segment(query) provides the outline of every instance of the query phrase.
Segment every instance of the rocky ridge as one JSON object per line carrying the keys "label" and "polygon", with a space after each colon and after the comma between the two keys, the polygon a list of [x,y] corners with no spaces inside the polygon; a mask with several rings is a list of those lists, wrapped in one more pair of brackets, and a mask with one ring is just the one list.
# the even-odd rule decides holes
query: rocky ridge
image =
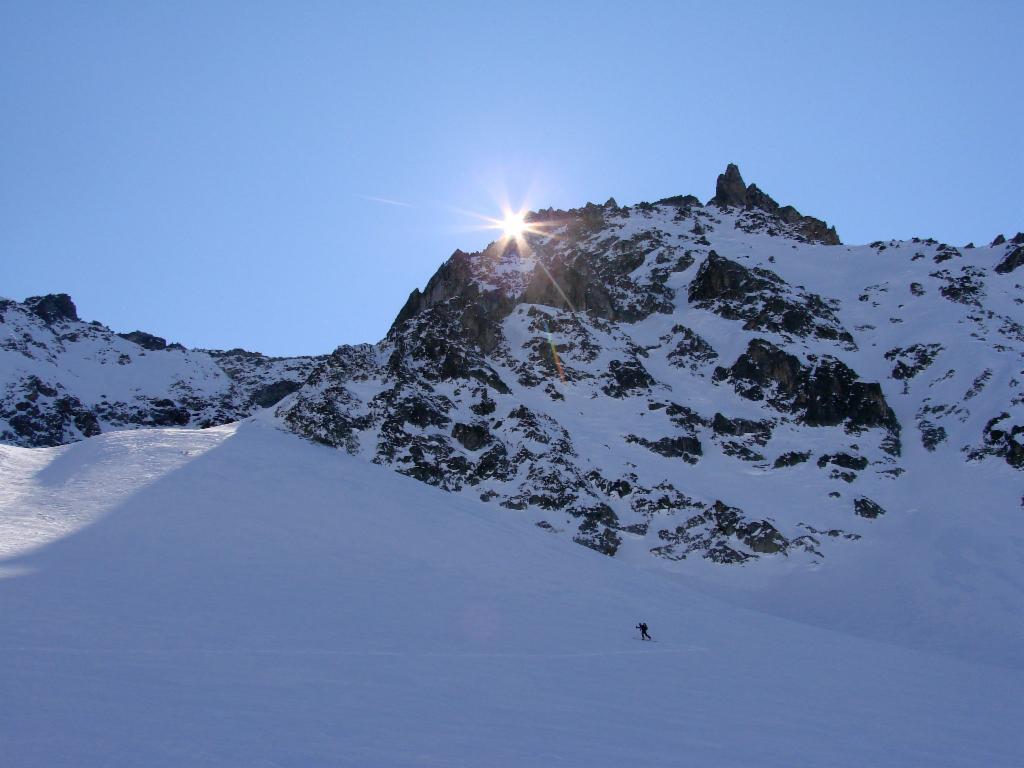
{"label": "rocky ridge", "polygon": [[53,294],[19,301],[0,300],[0,442],[30,447],[60,445],[115,429],[162,426],[205,427],[235,421],[276,403],[302,385],[319,358],[272,358],[238,349],[229,351],[190,350],[142,330],[118,334],[100,323],[80,320],[74,303],[68,294]]}
{"label": "rocky ridge", "polygon": [[1017,320],[1024,293],[1013,277],[1019,237],[984,248],[958,249],[931,239],[843,246],[833,227],[774,201],[729,165],[707,205],[688,195],[625,207],[612,200],[567,211],[547,209],[527,216],[532,231],[520,240],[499,240],[480,253],[456,251],[421,290],[414,290],[382,343],[338,348],[276,412],[289,429],[449,491],[468,493],[534,519],[539,527],[610,555],[648,554],[674,562],[748,563],[768,557],[814,562],[857,540],[904,508],[931,455],[950,455],[964,467],[995,460],[1019,468],[1024,437],[1023,335]]}

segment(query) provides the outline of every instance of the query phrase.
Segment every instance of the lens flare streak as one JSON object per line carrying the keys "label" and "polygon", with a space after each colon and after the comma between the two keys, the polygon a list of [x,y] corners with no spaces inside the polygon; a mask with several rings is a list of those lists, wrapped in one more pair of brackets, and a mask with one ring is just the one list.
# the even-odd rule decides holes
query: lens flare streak
{"label": "lens flare streak", "polygon": [[549,324],[547,327],[547,335],[548,341],[557,372],[562,383],[566,384],[566,379],[563,366],[554,341]]}

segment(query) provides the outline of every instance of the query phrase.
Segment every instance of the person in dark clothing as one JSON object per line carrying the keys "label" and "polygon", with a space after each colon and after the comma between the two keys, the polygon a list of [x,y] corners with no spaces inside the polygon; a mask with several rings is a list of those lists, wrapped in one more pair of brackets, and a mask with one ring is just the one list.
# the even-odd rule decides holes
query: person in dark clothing
{"label": "person in dark clothing", "polygon": [[637,625],[636,629],[640,629],[641,633],[641,640],[652,640],[648,633],[648,624],[642,622]]}

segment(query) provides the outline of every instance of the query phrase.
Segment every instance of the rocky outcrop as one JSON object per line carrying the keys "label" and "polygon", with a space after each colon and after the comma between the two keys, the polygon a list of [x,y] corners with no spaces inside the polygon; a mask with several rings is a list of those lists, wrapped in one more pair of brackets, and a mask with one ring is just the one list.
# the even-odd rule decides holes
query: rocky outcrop
{"label": "rocky outcrop", "polygon": [[841,244],[835,228],[818,219],[803,215],[792,206],[781,206],[772,198],[753,184],[746,186],[737,166],[730,163],[723,174],[719,175],[716,184],[716,195],[707,203],[724,209],[736,209],[755,212],[759,215],[747,222],[737,222],[737,226],[751,231],[758,228],[766,228],[772,232],[772,223],[786,225],[805,241],[833,245]]}
{"label": "rocky outcrop", "polygon": [[11,406],[0,407],[0,416],[6,421],[7,429],[0,428],[0,440],[30,447],[53,446],[96,435],[101,431],[95,415],[77,398],[63,391],[63,386],[51,386],[34,376],[30,376],[22,383],[21,398]]}
{"label": "rocky outcrop", "polygon": [[971,457],[977,459],[985,455],[999,456],[1005,460],[1009,465],[1018,469],[1024,469],[1024,424],[1018,419],[1011,419],[1009,412],[1003,412],[988,421],[983,430],[983,448],[972,452]]}
{"label": "rocky outcrop", "polygon": [[118,336],[134,343],[146,350],[154,351],[158,351],[166,349],[168,345],[166,339],[138,330],[128,333],[120,333]]}
{"label": "rocky outcrop", "polygon": [[794,466],[808,461],[811,455],[811,452],[790,451],[777,457],[773,465],[775,469]]}
{"label": "rocky outcrop", "polygon": [[709,200],[708,205],[715,205],[721,207],[738,207],[745,208],[747,204],[747,188],[740,173],[739,169],[735,164],[729,163],[725,172],[719,175],[716,181],[716,192],[714,197]]}
{"label": "rocky outcrop", "polygon": [[639,444],[651,451],[665,457],[672,458],[680,458],[691,464],[696,464],[703,452],[700,441],[695,437],[689,435],[685,436],[663,437],[656,440],[652,440],[634,435],[626,435],[626,442]]}
{"label": "rocky outcrop", "polygon": [[738,357],[731,368],[715,368],[715,381],[731,380],[741,395],[751,400],[762,400],[770,395],[781,407],[794,400],[806,375],[806,371],[799,358],[762,339],[753,339],[749,343],[746,351]]}
{"label": "rocky outcrop", "polygon": [[738,393],[750,400],[766,400],[779,410],[795,414],[809,426],[834,426],[842,424],[851,430],[881,428],[898,434],[899,425],[894,413],[888,405],[879,384],[862,382],[854,371],[836,358],[821,357],[809,368],[796,357],[762,339],[753,339],[730,369],[718,368],[715,375],[716,380],[733,382]]}
{"label": "rocky outcrop", "polygon": [[721,500],[717,500],[701,513],[691,517],[683,524],[672,530],[662,529],[657,536],[666,543],[651,550],[655,555],[671,560],[681,560],[694,553],[719,563],[740,563],[766,555],[787,554],[793,547],[805,549],[811,536],[790,541],[768,519],[752,520],[746,517],[742,509],[724,504]]}
{"label": "rocky outcrop", "polygon": [[490,433],[486,424],[472,424],[456,423],[452,429],[452,436],[465,448],[470,451],[477,451],[492,441]]}
{"label": "rocky outcrop", "polygon": [[673,345],[667,356],[668,361],[673,365],[679,367],[686,367],[695,372],[718,358],[718,354],[710,344],[692,329],[677,324],[672,328],[670,333],[660,339],[664,343]]}
{"label": "rocky outcrop", "polygon": [[1003,259],[995,266],[994,271],[1000,274],[1008,274],[1014,271],[1024,263],[1024,246],[1020,246],[1009,251]]}
{"label": "rocky outcrop", "polygon": [[712,250],[689,286],[688,299],[694,306],[708,310],[728,319],[745,321],[743,329],[765,331],[802,337],[813,337],[839,342],[853,347],[853,338],[840,322],[826,301],[816,294],[794,290],[776,274],[764,268],[749,269],[738,263],[724,258]]}
{"label": "rocky outcrop", "polygon": [[885,510],[877,503],[866,497],[857,497],[854,501],[855,514],[861,517],[873,519],[885,514]]}
{"label": "rocky outcrop", "polygon": [[930,276],[941,281],[940,294],[950,301],[971,306],[980,307],[985,296],[984,283],[985,271],[971,265],[962,266],[959,274],[955,275],[946,269],[930,273]]}
{"label": "rocky outcrop", "polygon": [[639,361],[634,359],[623,361],[614,359],[609,365],[607,376],[607,383],[602,387],[602,391],[611,397],[620,398],[642,392],[648,391],[655,381]]}
{"label": "rocky outcrop", "polygon": [[68,294],[61,293],[27,298],[23,303],[32,312],[48,324],[60,322],[75,322],[79,321],[76,307],[71,298]]}
{"label": "rocky outcrop", "polygon": [[892,378],[899,380],[908,380],[913,378],[930,366],[937,356],[943,349],[942,345],[937,343],[919,343],[903,348],[898,347],[891,349],[885,353],[885,359],[896,363],[891,373]]}

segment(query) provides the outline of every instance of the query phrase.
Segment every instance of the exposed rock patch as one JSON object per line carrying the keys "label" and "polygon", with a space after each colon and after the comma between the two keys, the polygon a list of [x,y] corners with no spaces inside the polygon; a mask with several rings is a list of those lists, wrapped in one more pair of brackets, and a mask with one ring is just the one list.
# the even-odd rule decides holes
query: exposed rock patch
{"label": "exposed rock patch", "polygon": [[841,342],[852,347],[854,338],[844,328],[827,303],[818,295],[794,290],[781,278],[771,271],[759,268],[749,269],[736,262],[725,259],[712,250],[689,286],[688,299],[694,306],[712,311],[728,319],[745,321],[743,329],[766,331],[802,337],[812,337]]}

